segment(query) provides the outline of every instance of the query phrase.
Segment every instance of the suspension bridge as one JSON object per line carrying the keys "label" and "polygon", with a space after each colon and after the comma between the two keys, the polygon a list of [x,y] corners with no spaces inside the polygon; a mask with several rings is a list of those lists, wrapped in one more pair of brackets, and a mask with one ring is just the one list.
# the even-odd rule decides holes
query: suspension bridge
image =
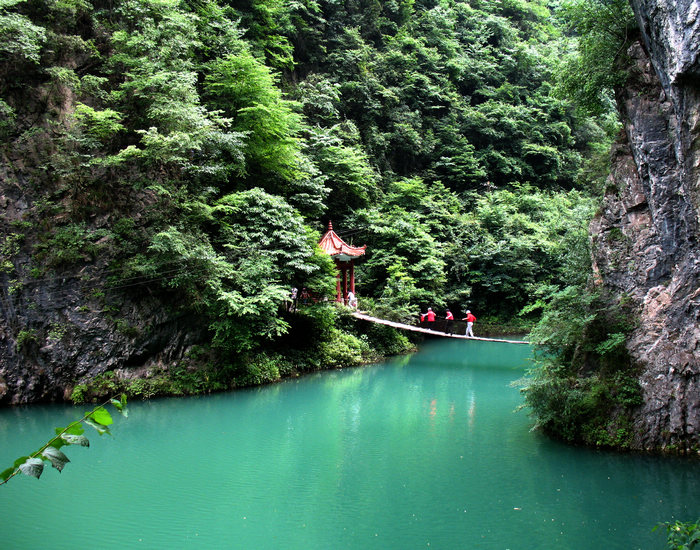
{"label": "suspension bridge", "polygon": [[529,344],[529,342],[524,340],[514,340],[493,338],[477,337],[467,337],[466,335],[447,332],[414,325],[410,325],[373,317],[355,310],[352,314],[355,318],[366,321],[393,327],[399,329],[442,337],[471,340],[497,342],[515,344]]}

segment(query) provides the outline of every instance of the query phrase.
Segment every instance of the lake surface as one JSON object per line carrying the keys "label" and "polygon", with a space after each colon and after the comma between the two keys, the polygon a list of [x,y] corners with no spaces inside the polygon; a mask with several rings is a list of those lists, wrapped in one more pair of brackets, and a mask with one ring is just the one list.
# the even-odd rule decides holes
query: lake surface
{"label": "lake surface", "polygon": [[[40,481],[20,475],[0,488],[1,549],[121,548],[368,549],[639,549],[665,548],[665,532],[651,532],[656,522],[697,519],[700,515],[700,461],[611,453],[564,446],[530,431],[531,422],[525,412],[514,412],[522,398],[510,383],[522,376],[527,366],[528,346],[468,341],[439,340],[426,343],[420,353],[368,367],[320,373],[261,388],[199,398],[167,399],[131,403],[129,419],[116,418],[112,437],[89,433],[91,448],[64,447],[71,461],[61,474],[47,466]],[[54,429],[80,417],[89,407],[39,406],[0,410],[0,470],[50,439]]]}

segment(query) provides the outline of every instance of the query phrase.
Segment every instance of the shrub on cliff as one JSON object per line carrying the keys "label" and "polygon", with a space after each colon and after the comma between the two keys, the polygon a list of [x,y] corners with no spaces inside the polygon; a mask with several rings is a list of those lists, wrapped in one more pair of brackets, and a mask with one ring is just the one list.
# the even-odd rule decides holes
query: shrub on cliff
{"label": "shrub on cliff", "polygon": [[558,90],[560,94],[573,98],[580,109],[590,113],[600,114],[614,110],[613,90],[624,84],[627,77],[627,49],[632,39],[639,31],[628,0],[568,0],[563,2],[558,14],[570,32],[576,36],[578,41],[578,55],[568,56],[559,74]]}
{"label": "shrub on cliff", "polygon": [[536,420],[536,427],[550,434],[570,442],[580,442],[598,446],[626,447],[629,443],[628,414],[631,409],[641,404],[641,389],[636,379],[625,345],[625,336],[632,328],[630,313],[621,306],[611,306],[597,293],[583,287],[570,286],[550,296],[540,321],[530,334],[530,340],[535,346],[536,365],[530,372],[530,378],[521,381],[526,406],[530,408]]}

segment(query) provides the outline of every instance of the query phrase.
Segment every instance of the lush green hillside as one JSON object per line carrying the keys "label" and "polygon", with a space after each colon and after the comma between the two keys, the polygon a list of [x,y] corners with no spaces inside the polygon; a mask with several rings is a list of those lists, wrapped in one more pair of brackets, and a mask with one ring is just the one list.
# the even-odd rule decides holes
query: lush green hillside
{"label": "lush green hillside", "polygon": [[[290,288],[306,286],[320,297],[333,292],[333,265],[314,247],[329,218],[343,238],[369,248],[358,270],[360,305],[397,318],[411,319],[423,307],[473,309],[482,320],[527,324],[538,314],[518,315],[541,294],[587,270],[573,259],[587,258],[586,230],[615,122],[609,115],[589,116],[555,92],[556,76],[572,45],[544,0],[343,2],[258,0],[233,2],[150,0],[105,2],[77,0],[2,0],[0,7],[0,127],[3,161],[3,293],[8,309],[29,289],[65,276],[97,279],[85,301],[100,301],[100,313],[127,336],[131,327],[123,321],[125,303],[156,299],[167,310],[197,317],[205,357],[216,365],[246,362],[238,383],[265,381],[281,375],[268,361],[270,354],[294,355],[289,343],[314,335],[314,365],[334,363],[333,357],[367,355],[368,342],[341,330],[345,323],[324,303],[298,315],[282,313]],[[7,342],[18,354],[35,355],[48,328],[27,326],[25,313],[8,315]],[[371,344],[386,352],[406,348],[407,342],[383,334]]]}

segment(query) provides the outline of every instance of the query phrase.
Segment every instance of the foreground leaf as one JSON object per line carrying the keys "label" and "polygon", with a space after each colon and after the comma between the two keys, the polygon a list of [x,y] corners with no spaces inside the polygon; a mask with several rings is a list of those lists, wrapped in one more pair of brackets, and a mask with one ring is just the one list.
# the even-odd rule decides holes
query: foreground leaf
{"label": "foreground leaf", "polygon": [[59,449],[64,446],[69,444],[67,443],[69,442],[65,441],[62,437],[57,437],[50,441],[51,445],[57,449]]}
{"label": "foreground leaf", "polygon": [[102,435],[105,433],[112,435],[111,434],[110,429],[105,426],[92,421],[91,419],[87,419],[86,418],[85,423],[97,430],[100,435]]}
{"label": "foreground leaf", "polygon": [[103,407],[98,407],[100,408],[95,409],[93,413],[88,417],[95,422],[104,426],[112,425],[113,420],[109,412]]}
{"label": "foreground leaf", "polygon": [[120,401],[115,398],[110,399],[110,403],[117,409],[122,416],[128,417],[128,411],[126,408],[126,395],[122,393]]}
{"label": "foreground leaf", "polygon": [[19,468],[20,465],[27,461],[30,457],[28,456],[24,456],[16,459],[13,466],[14,466],[14,470],[15,469]]}
{"label": "foreground leaf", "polygon": [[30,476],[35,477],[39,479],[43,471],[44,465],[42,460],[38,458],[29,458],[24,463],[19,466],[20,471],[24,474]]}
{"label": "foreground leaf", "polygon": [[89,447],[89,442],[88,438],[83,435],[63,434],[61,437],[67,444],[72,445],[78,445],[86,447]]}
{"label": "foreground leaf", "polygon": [[65,432],[65,434],[75,435],[77,436],[83,434],[84,430],[80,422],[75,422],[71,424],[66,428],[62,428],[58,427],[54,429],[57,435]]}
{"label": "foreground leaf", "polygon": [[58,471],[61,472],[67,462],[71,462],[68,458],[63,452],[52,446],[48,446],[42,453],[43,456],[47,458]]}
{"label": "foreground leaf", "polygon": [[17,468],[12,467],[8,468],[0,473],[0,478],[2,481],[6,481],[12,474],[16,469]]}

